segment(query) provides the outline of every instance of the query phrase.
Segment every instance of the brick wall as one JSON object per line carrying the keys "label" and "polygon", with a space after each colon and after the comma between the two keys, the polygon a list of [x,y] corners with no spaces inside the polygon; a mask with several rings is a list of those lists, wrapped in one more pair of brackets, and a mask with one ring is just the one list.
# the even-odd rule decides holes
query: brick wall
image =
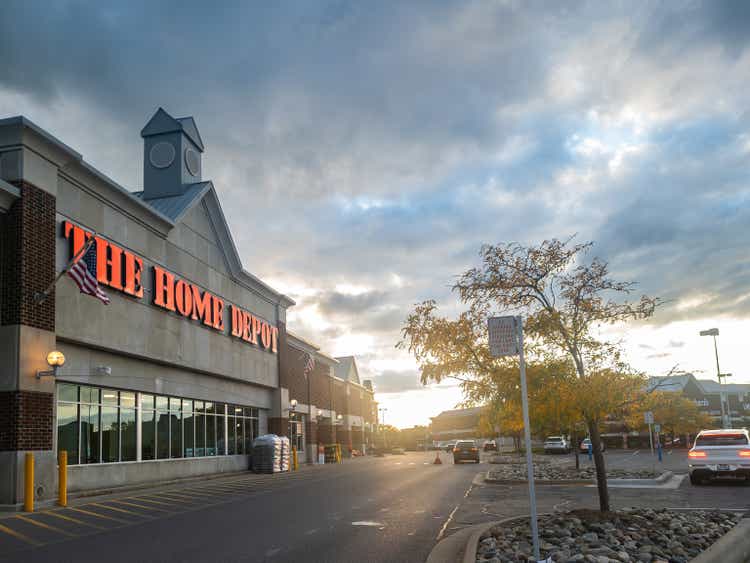
{"label": "brick wall", "polygon": [[39,305],[34,302],[34,293],[44,291],[55,277],[55,224],[56,202],[54,196],[28,183],[16,183],[21,190],[21,198],[14,203],[2,222],[3,251],[0,266],[2,270],[2,283],[0,287],[2,302],[0,323],[4,325],[21,324],[53,332],[55,328],[55,300],[53,292],[45,302]]}
{"label": "brick wall", "polygon": [[359,416],[363,416],[363,409],[362,400],[364,391],[359,387],[351,383],[347,382],[348,390],[348,400],[349,398],[347,414]]}
{"label": "brick wall", "polygon": [[338,380],[334,380],[334,401],[333,408],[337,413],[348,413],[348,401],[346,393],[346,383]]}
{"label": "brick wall", "polygon": [[54,413],[53,406],[53,395],[49,393],[26,391],[5,391],[0,393],[0,451],[51,450],[53,446]]}
{"label": "brick wall", "polygon": [[268,433],[277,435],[282,436],[288,436],[289,432],[288,418],[272,417],[268,417]]}
{"label": "brick wall", "polygon": [[[285,373],[283,386],[289,390],[289,399],[297,399],[300,404],[308,404],[308,387],[307,380],[304,374],[304,367],[306,360],[306,352],[299,350],[292,346],[288,346],[288,352],[286,360],[284,363]],[[313,400],[312,404],[316,404]],[[310,384],[312,387],[312,380]]]}
{"label": "brick wall", "polygon": [[318,426],[316,422],[311,422],[308,416],[305,423],[306,443],[317,443],[318,439]]}
{"label": "brick wall", "polygon": [[330,376],[330,366],[321,362],[316,362],[312,375],[311,384],[312,403],[318,407],[324,409],[331,409],[331,384],[332,380]]}
{"label": "brick wall", "polygon": [[317,430],[318,436],[318,443],[325,445],[335,443],[336,439],[336,429],[332,427],[329,420],[325,420],[318,424]]}

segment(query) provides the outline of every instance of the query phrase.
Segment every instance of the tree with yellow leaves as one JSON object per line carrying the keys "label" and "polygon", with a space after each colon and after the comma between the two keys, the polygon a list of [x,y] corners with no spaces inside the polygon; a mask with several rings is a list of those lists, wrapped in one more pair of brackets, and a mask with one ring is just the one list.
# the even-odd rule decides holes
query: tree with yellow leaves
{"label": "tree with yellow leaves", "polygon": [[[650,317],[661,301],[645,295],[633,303],[621,298],[632,291],[634,284],[611,279],[607,262],[597,258],[586,261],[585,256],[593,244],[552,239],[535,246],[525,247],[515,243],[483,246],[481,250],[482,267],[470,269],[460,276],[453,288],[468,307],[455,321],[437,315],[435,301],[419,303],[405,321],[399,346],[408,348],[419,364],[423,383],[454,377],[461,380],[464,393],[470,402],[494,393],[507,402],[517,396],[517,360],[513,358],[495,359],[490,356],[487,340],[486,320],[496,310],[524,315],[529,357],[528,376],[536,358],[544,362],[562,361],[566,368],[555,375],[553,386],[575,400],[592,440],[601,511],[609,511],[609,497],[599,431],[599,426],[607,412],[629,401],[643,384],[643,378],[628,368],[621,359],[619,345],[602,339],[599,330],[601,326]],[[534,392],[529,392],[533,419],[542,415],[534,410]],[[554,407],[549,411],[543,409],[544,416],[557,417]],[[503,391],[494,390],[505,384]]]}

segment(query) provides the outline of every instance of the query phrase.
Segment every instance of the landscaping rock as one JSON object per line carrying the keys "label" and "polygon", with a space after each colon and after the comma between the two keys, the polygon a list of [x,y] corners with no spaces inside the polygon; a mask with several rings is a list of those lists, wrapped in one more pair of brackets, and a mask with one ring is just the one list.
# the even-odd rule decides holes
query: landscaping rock
{"label": "landscaping rock", "polygon": [[[607,513],[585,510],[542,516],[539,521],[541,556],[562,563],[685,563],[707,548],[732,528],[739,520],[739,515],[715,511],[673,512],[663,509],[625,509],[620,511]],[[496,562],[513,563],[530,561],[532,550],[530,543],[531,532],[528,520],[519,519],[502,526],[495,526],[478,544],[476,563]]]}

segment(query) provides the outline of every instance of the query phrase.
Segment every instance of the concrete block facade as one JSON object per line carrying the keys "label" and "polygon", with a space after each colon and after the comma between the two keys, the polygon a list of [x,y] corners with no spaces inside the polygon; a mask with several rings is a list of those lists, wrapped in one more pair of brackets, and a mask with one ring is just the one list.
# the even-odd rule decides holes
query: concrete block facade
{"label": "concrete block facade", "polygon": [[[346,456],[353,451],[366,452],[373,443],[373,433],[377,420],[373,391],[359,382],[354,359],[350,357],[341,360],[323,354],[318,347],[295,335],[285,333],[286,341],[280,361],[282,368],[280,376],[281,386],[279,416],[273,423],[277,429],[289,424],[290,416],[301,417],[304,421],[305,442],[308,446],[304,457],[309,461],[315,461],[320,447],[329,444],[340,444]],[[310,356],[313,362],[313,368],[306,376],[304,370]],[[292,411],[291,400],[297,400],[297,408]]]}
{"label": "concrete block facade", "polygon": [[[35,453],[35,494],[42,500],[57,495],[57,452],[68,451],[70,491],[83,491],[249,468],[252,439],[267,432],[285,435],[294,427],[307,461],[315,460],[318,444],[339,442],[364,450],[375,419],[363,404],[374,404],[372,392],[361,385],[357,377],[337,373],[339,362],[286,331],[286,310],[295,303],[244,270],[212,183],[183,169],[167,188],[158,184],[160,175],[145,173],[143,190],[126,189],[87,164],[80,154],[22,116],[0,120],[0,506],[23,502],[23,462],[26,451]],[[107,305],[82,291],[64,274],[44,300],[36,299],[67,266],[75,252],[75,230],[81,241],[96,234],[97,265],[90,271],[110,300]],[[170,115],[160,109],[141,133],[146,143],[169,142],[175,132]],[[49,369],[45,359],[52,349],[63,353],[66,361],[54,376],[35,376]],[[304,377],[305,354],[312,353],[316,363],[308,379]],[[194,120],[177,135],[199,138]],[[344,362],[348,371],[356,370],[351,357]],[[156,166],[146,150],[146,169]],[[289,408],[292,398],[299,402],[296,410]]]}

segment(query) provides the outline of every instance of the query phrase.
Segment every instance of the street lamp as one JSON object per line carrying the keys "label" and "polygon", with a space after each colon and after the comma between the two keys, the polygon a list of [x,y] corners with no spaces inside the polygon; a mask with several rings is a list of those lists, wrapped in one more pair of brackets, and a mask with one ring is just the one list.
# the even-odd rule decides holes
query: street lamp
{"label": "street lamp", "polygon": [[722,382],[722,378],[727,376],[730,374],[722,374],[720,370],[719,363],[717,343],[716,338],[719,334],[719,328],[711,328],[711,329],[700,331],[699,336],[712,336],[714,345],[717,373],[717,377],[720,388],[720,400],[721,410],[722,426],[728,429],[731,425],[731,420],[728,420],[725,404],[725,399]]}
{"label": "street lamp", "polygon": [[[388,409],[384,407],[382,407],[378,409],[380,413],[382,422],[381,423],[383,427],[385,426],[385,413]],[[387,448],[387,442],[385,430],[384,428],[382,430],[383,434],[382,436],[383,440],[383,444],[384,448]]]}
{"label": "street lamp", "polygon": [[64,365],[65,361],[65,357],[63,353],[57,350],[53,350],[47,354],[46,360],[48,365],[53,369],[49,370],[36,372],[36,378],[39,379],[45,376],[57,377],[58,369]]}

